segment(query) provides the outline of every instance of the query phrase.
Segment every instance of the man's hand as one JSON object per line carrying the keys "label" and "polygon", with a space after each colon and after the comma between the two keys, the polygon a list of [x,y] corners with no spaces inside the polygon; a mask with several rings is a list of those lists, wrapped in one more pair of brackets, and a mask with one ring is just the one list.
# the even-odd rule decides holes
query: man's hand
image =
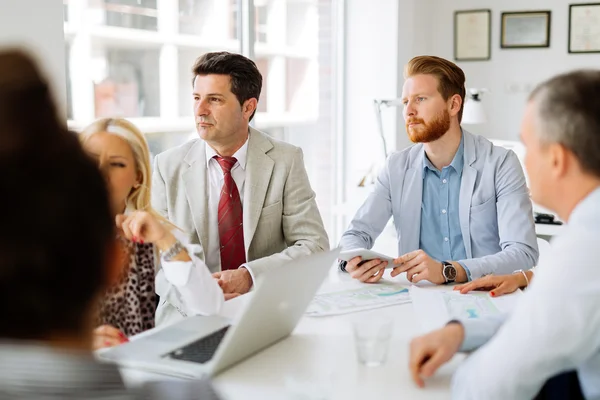
{"label": "man's hand", "polygon": [[382,278],[385,269],[388,263],[387,261],[382,261],[379,259],[367,260],[363,261],[362,257],[358,256],[348,261],[345,268],[352,278],[360,280],[361,282],[372,283],[376,283]]}
{"label": "man's hand", "polygon": [[247,293],[253,285],[252,278],[249,272],[246,268],[241,267],[235,270],[229,270],[213,273],[212,275],[218,282],[225,295],[225,299],[227,300],[237,296],[229,296],[227,295],[236,294],[238,295]]}
{"label": "man's hand", "polygon": [[[439,261],[433,259],[424,251],[419,249],[399,257],[394,260],[394,264],[399,266],[394,268],[391,273],[392,277],[396,276],[403,272],[407,272],[407,278],[411,283],[416,283],[422,280],[426,280],[436,284],[442,284],[446,282],[443,272],[443,264]],[[451,262],[457,272],[455,282],[467,282],[467,277],[466,272],[459,262]]]}
{"label": "man's hand", "polygon": [[422,250],[417,250],[399,257],[394,260],[394,264],[399,266],[394,268],[391,273],[391,276],[396,276],[403,272],[407,272],[407,279],[411,282],[416,283],[422,280],[427,280],[438,285],[446,282],[442,272],[443,267],[442,263],[433,259]]}
{"label": "man's hand", "polygon": [[236,293],[224,293],[224,297],[225,301],[227,301],[240,296],[242,294]]}
{"label": "man's hand", "polygon": [[416,338],[411,341],[410,348],[409,368],[414,382],[420,387],[424,387],[424,382],[423,378],[431,377],[441,365],[450,360],[459,349],[464,339],[464,329],[462,325],[458,323],[450,323],[443,328],[422,336]]}
{"label": "man's hand", "polygon": [[522,287],[524,287],[528,284],[522,274],[518,273],[517,274],[503,275],[490,275],[482,277],[466,284],[458,285],[453,288],[455,290],[460,290],[460,293],[465,294],[474,290],[490,290],[490,296],[498,296],[511,293]]}

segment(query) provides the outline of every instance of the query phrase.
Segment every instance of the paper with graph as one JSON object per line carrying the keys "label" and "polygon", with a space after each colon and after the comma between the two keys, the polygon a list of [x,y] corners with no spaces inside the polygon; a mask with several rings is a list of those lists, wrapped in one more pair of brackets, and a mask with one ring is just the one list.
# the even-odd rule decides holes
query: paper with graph
{"label": "paper with graph", "polygon": [[411,302],[408,286],[392,283],[384,282],[376,284],[366,285],[360,288],[328,293],[318,294],[309,306],[306,313],[310,316],[323,316],[338,315],[405,303]]}
{"label": "paper with graph", "polygon": [[520,295],[520,292],[510,295],[503,296],[496,299],[490,297],[487,292],[472,292],[468,294],[461,294],[455,291],[444,291],[428,289],[424,289],[414,286],[410,287],[410,293],[415,311],[423,331],[425,332],[437,329],[443,326],[449,321],[455,319],[476,319],[499,315],[511,311]]}
{"label": "paper with graph", "polygon": [[496,306],[492,303],[490,298],[486,293],[482,293],[461,295],[454,292],[445,292],[441,294],[448,314],[451,319],[469,319],[478,318],[495,315],[498,315],[500,312]]}

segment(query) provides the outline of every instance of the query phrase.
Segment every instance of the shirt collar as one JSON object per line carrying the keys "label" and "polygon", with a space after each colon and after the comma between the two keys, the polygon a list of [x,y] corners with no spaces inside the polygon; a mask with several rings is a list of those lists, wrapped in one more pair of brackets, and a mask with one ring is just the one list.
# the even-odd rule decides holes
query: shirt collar
{"label": "shirt collar", "polygon": [[582,200],[576,206],[571,213],[568,223],[569,226],[580,225],[587,225],[591,221],[595,221],[595,219],[590,217],[598,215],[598,204],[600,204],[600,188],[596,188]]}
{"label": "shirt collar", "polygon": [[[462,171],[464,163],[464,135],[461,131],[461,140],[458,148],[452,161],[450,165],[459,175]],[[423,165],[424,173],[427,168],[433,171],[438,171],[436,167],[431,163],[426,154],[423,147]]]}
{"label": "shirt collar", "polygon": [[[233,156],[237,161],[243,170],[245,170],[246,166],[247,155],[248,145],[250,135],[250,131],[247,139],[241,148],[237,150]],[[205,147],[207,168],[209,167],[210,162],[214,157],[218,155],[214,149],[207,144]]]}

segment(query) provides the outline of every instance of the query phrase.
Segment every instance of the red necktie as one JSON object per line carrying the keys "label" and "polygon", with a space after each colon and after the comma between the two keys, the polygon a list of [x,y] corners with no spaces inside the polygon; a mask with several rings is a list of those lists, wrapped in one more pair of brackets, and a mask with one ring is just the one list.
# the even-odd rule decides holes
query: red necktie
{"label": "red necktie", "polygon": [[218,207],[218,223],[220,242],[221,270],[237,269],[238,267],[246,262],[243,233],[243,217],[241,200],[239,194],[238,189],[231,175],[231,170],[237,161],[234,157],[223,157],[215,156],[222,169],[224,174],[224,182],[221,191]]}

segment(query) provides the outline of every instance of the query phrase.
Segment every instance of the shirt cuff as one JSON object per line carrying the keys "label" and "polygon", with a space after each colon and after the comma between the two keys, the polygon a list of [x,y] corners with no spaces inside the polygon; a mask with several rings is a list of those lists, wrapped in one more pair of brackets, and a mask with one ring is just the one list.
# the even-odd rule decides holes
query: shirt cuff
{"label": "shirt cuff", "polygon": [[255,285],[255,278],[251,268],[249,267],[247,263],[241,264],[239,268],[245,268],[250,274],[252,281],[251,291],[254,287]]}
{"label": "shirt cuff", "polygon": [[467,282],[470,282],[472,280],[471,273],[469,269],[465,264],[464,262],[458,261],[456,262],[461,265],[465,271],[467,276]]}
{"label": "shirt cuff", "polygon": [[464,329],[464,338],[459,351],[464,352],[474,351],[489,341],[497,331],[501,324],[501,319],[496,320],[494,319],[460,319],[451,321],[448,323],[461,323]]}
{"label": "shirt cuff", "polygon": [[161,259],[161,265],[164,271],[166,280],[179,288],[188,284],[193,263],[190,261],[166,261],[163,259]]}

